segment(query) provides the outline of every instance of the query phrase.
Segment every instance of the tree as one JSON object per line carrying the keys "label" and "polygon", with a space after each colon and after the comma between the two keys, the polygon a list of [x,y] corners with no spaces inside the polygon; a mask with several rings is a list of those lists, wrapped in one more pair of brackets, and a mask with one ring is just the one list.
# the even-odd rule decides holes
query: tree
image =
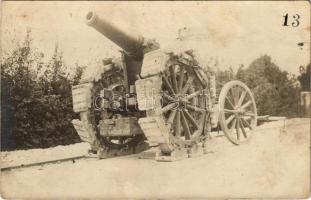
{"label": "tree", "polygon": [[240,67],[237,73],[237,78],[247,84],[250,88],[254,94],[255,99],[257,106],[259,115],[269,115],[282,116],[293,117],[298,116],[299,108],[299,88],[296,83],[297,83],[297,78],[286,71],[282,71],[276,64],[271,61],[271,56],[265,55],[257,59],[252,62],[247,69],[243,69],[243,67]]}
{"label": "tree", "polygon": [[301,91],[310,91],[310,85],[311,87],[310,79],[311,67],[311,63],[309,63],[309,64],[306,68],[306,69],[302,66],[300,66],[299,72],[300,70],[300,75],[298,77],[299,83],[300,81]]}
{"label": "tree", "polygon": [[1,101],[2,99],[1,109],[5,112],[1,112],[1,122],[2,126],[1,133],[1,149],[45,148],[61,144],[69,144],[80,141],[79,137],[72,126],[71,121],[76,115],[73,111],[72,107],[71,86],[73,83],[77,84],[83,72],[83,68],[78,66],[76,73],[72,75],[66,72],[68,68],[63,61],[62,54],[57,45],[55,45],[54,54],[48,63],[42,61],[44,54],[39,52],[31,46],[30,32],[28,31],[25,39],[22,44],[17,46],[7,58],[5,58],[1,64]]}

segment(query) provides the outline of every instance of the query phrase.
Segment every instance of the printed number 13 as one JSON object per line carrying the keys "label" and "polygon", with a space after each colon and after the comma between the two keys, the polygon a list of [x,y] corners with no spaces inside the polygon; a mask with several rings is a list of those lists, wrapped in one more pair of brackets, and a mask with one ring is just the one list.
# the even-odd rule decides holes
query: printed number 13
{"label": "printed number 13", "polygon": [[[300,16],[299,14],[296,14],[292,16],[293,20],[294,21],[290,24],[294,27],[298,27],[299,26],[299,22]],[[288,12],[287,14],[282,17],[284,17],[284,21],[283,26],[289,26],[288,23]]]}

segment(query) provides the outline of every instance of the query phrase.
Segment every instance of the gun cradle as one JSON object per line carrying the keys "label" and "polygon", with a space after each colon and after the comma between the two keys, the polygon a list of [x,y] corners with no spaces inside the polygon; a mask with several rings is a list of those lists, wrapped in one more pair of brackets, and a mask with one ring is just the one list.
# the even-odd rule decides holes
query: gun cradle
{"label": "gun cradle", "polygon": [[137,118],[133,117],[126,117],[122,118],[114,119],[109,119],[101,120],[99,123],[100,135],[105,137],[112,136],[134,136],[139,134],[143,134],[143,132],[139,125],[138,126]]}

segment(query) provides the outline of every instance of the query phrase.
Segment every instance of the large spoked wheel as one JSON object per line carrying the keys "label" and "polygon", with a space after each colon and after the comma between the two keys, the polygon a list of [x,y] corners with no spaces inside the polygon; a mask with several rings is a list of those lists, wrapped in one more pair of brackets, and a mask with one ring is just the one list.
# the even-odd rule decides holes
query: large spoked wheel
{"label": "large spoked wheel", "polygon": [[222,89],[219,98],[219,112],[220,110],[219,121],[220,125],[226,137],[234,144],[238,145],[248,140],[251,136],[254,129],[257,125],[257,111],[255,101],[253,96],[249,88],[243,83],[239,81],[229,81]]}
{"label": "large spoked wheel", "polygon": [[199,67],[195,68],[189,66],[176,64],[168,66],[166,70],[162,74],[163,85],[162,86],[162,106],[159,112],[164,118],[166,120],[166,124],[170,127],[170,137],[173,144],[190,146],[193,144],[197,143],[204,138],[204,128],[207,115],[206,107],[207,95],[207,91],[204,89],[206,84],[200,76],[199,70],[201,70]]}

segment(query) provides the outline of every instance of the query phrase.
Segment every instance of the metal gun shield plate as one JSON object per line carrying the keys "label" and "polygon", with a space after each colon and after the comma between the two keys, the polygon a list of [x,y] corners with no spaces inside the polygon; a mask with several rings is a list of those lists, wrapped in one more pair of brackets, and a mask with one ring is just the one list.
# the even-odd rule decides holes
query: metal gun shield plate
{"label": "metal gun shield plate", "polygon": [[160,50],[151,51],[144,55],[144,58],[141,72],[141,76],[143,77],[147,77],[158,74],[165,69],[165,66],[169,58],[169,55],[163,51],[159,49]]}

